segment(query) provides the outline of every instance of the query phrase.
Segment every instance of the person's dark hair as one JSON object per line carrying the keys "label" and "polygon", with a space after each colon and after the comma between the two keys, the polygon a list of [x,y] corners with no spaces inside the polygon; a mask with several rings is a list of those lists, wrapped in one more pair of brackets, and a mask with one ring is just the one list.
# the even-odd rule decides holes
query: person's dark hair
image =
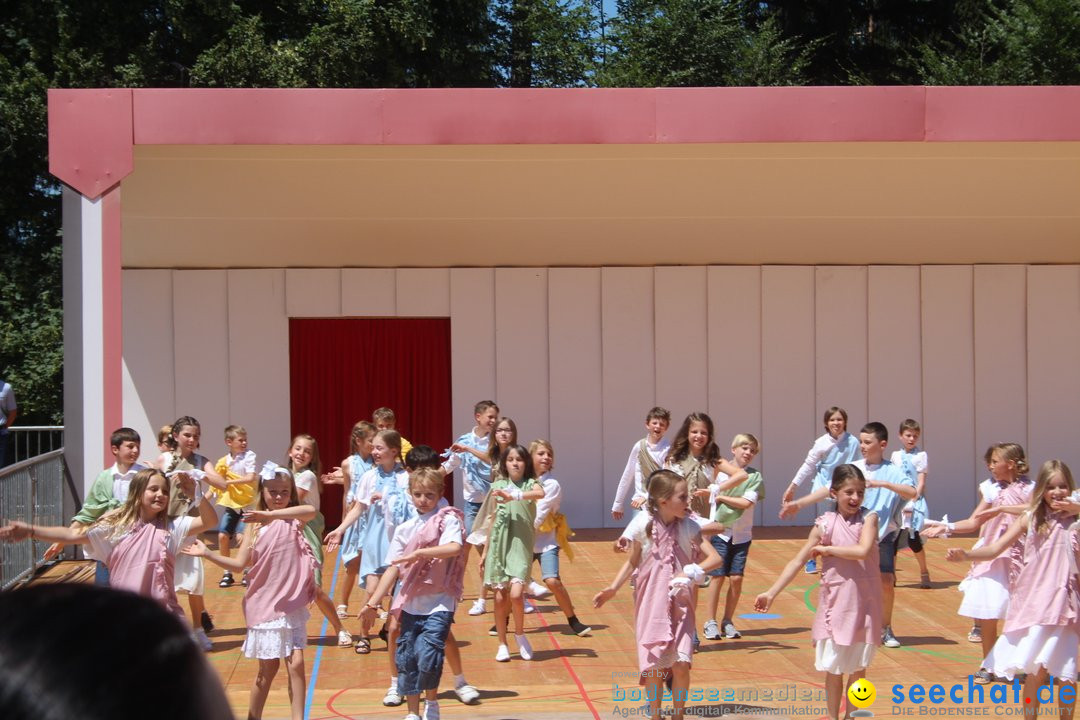
{"label": "person's dark hair", "polygon": [[689,436],[690,427],[695,422],[703,423],[708,431],[709,440],[703,449],[701,461],[702,465],[713,468],[721,457],[721,452],[715,441],[714,423],[708,414],[701,412],[695,412],[688,415],[677,432],[668,454],[668,462],[675,464],[680,463],[690,455]]}
{"label": "person's dark hair", "polygon": [[848,422],[848,415],[845,409],[836,406],[831,406],[824,411],[823,418],[823,423],[827,430],[829,420],[834,414],[839,413],[844,420],[845,430]]}
{"label": "person's dark hair", "polygon": [[[151,714],[158,720],[185,720],[196,717],[211,720],[233,719],[219,680],[192,639],[189,628],[155,601],[132,593],[80,583],[54,583],[0,593],[0,698],[0,715],[6,720],[107,720]],[[88,617],[101,642],[71,643],[72,638],[85,636]]]}
{"label": "person's dark hair", "polygon": [[497,475],[501,477],[510,478],[506,468],[506,461],[511,452],[517,453],[523,459],[524,469],[523,480],[535,479],[536,475],[531,456],[526,447],[516,444],[511,444],[501,455],[496,466]]}
{"label": "person's dark hair", "polygon": [[141,445],[141,439],[138,432],[131,428],[126,427],[122,427],[114,430],[110,437],[110,447],[119,447],[125,442],[134,442]]}
{"label": "person's dark hair", "polygon": [[841,464],[834,469],[830,486],[832,491],[837,492],[842,488],[847,481],[852,480],[860,482],[865,486],[866,481],[865,477],[859,468],[852,464]]}
{"label": "person's dark hair", "polygon": [[861,428],[860,433],[873,434],[878,441],[887,441],[889,436],[887,428],[884,424],[880,422],[873,421],[867,423]]}
{"label": "person's dark hair", "polygon": [[411,472],[423,468],[437,469],[441,467],[441,461],[440,457],[433,448],[427,445],[416,445],[411,448],[405,457],[405,468]]}

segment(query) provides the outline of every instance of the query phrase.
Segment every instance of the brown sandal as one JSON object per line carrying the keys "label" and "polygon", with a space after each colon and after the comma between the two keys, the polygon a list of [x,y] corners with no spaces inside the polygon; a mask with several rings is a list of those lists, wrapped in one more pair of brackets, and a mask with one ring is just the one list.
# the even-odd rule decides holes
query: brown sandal
{"label": "brown sandal", "polygon": [[369,654],[371,651],[370,641],[366,638],[358,638],[353,651],[357,654]]}

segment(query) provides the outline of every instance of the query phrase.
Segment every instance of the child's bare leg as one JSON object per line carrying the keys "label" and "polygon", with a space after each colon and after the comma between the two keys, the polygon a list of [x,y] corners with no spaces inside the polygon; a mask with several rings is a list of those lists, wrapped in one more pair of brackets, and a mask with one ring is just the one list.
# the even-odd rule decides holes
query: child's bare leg
{"label": "child's bare leg", "polygon": [[358,584],[359,558],[355,558],[346,564],[346,572],[345,579],[340,598],[339,605],[343,605],[348,606],[353,588]]}
{"label": "child's bare leg", "polygon": [[219,532],[218,537],[219,553],[224,557],[230,557],[230,542],[231,538],[229,533]]}
{"label": "child's bare leg", "polygon": [[406,703],[408,708],[408,712],[413,715],[420,715],[420,695],[418,694],[406,696]]}
{"label": "child's bare leg", "polygon": [[1066,696],[1062,695],[1062,691],[1066,688],[1071,688],[1071,694],[1067,697],[1076,698],[1076,683],[1064,680],[1061,680],[1061,685],[1058,691],[1059,705],[1059,720],[1072,720],[1074,716],[1075,702],[1071,700],[1066,703]]}
{"label": "child's bare leg", "polygon": [[1038,672],[1028,674],[1024,683],[1024,699],[1025,717],[1034,717],[1038,715],[1040,704],[1038,692],[1039,687],[1045,683],[1047,676],[1047,672],[1044,668],[1040,668]]}
{"label": "child's bare leg", "polygon": [[655,669],[646,679],[646,696],[649,702],[648,709],[648,717],[659,717],[664,691],[664,687],[662,673],[663,669]]}
{"label": "child's bare leg", "polygon": [[522,583],[515,582],[511,584],[509,592],[510,606],[513,613],[514,627],[515,636],[524,634],[523,626],[524,622],[524,601],[523,597],[524,587]]}
{"label": "child's bare leg", "polygon": [[[374,574],[368,574],[365,579],[365,589],[367,600],[373,595],[377,587],[380,577]],[[365,620],[362,624],[361,633],[362,638],[369,639],[372,625],[370,621]]]}
{"label": "child's bare leg", "polygon": [[689,663],[683,662],[677,662],[671,667],[672,679],[672,694],[674,711],[673,717],[677,720],[683,717],[685,705],[688,693],[690,678],[690,667]]}
{"label": "child's bare leg", "polygon": [[315,603],[322,613],[334,628],[334,633],[337,634],[343,631],[344,627],[341,621],[336,614],[336,610],[331,599],[321,587],[316,587]]}
{"label": "child's bare leg", "polygon": [[450,668],[453,675],[458,675],[463,676],[464,674],[460,650],[452,631],[451,630],[448,634],[444,649],[445,659]]}
{"label": "child's bare leg", "polygon": [[[725,601],[723,620],[728,621],[733,620],[734,615],[741,593],[743,578],[741,575],[731,575]],[[715,618],[715,610],[713,616]]]}
{"label": "child's bare leg", "polygon": [[883,626],[891,626],[894,602],[895,590],[894,586],[895,580],[895,573],[887,573],[883,572],[880,574],[882,589],[882,622]]}
{"label": "child's bare leg", "polygon": [[248,717],[257,720],[261,718],[271,684],[277,672],[280,663],[279,659],[260,659],[258,671],[252,686],[249,704],[249,710]]}
{"label": "child's bare leg", "polygon": [[827,710],[831,720],[839,720],[839,711],[844,689],[843,675],[838,674],[826,673],[826,694]]}
{"label": "child's bare leg", "polygon": [[983,653],[983,658],[987,657],[995,644],[998,636],[996,619],[979,619],[975,622],[979,624],[981,632],[981,645]]}
{"label": "child's bare leg", "polygon": [[203,596],[189,593],[188,596],[190,610],[192,618],[192,624],[193,628],[197,629],[201,627],[201,615],[205,610],[205,602]]}
{"label": "child's bare leg", "polygon": [[924,550],[921,550],[917,552],[912,552],[917,561],[920,569],[920,574],[928,574],[928,568],[926,558],[926,554]]}
{"label": "child's bare leg", "polygon": [[509,611],[510,600],[508,596],[508,591],[504,588],[498,588],[494,590],[495,618],[495,622],[498,638],[500,645],[507,645],[507,626]]}
{"label": "child's bare leg", "polygon": [[393,615],[390,615],[387,622],[387,651],[390,668],[390,673],[391,677],[397,677],[396,653],[400,630],[397,618]]}
{"label": "child's bare leg", "polygon": [[724,580],[723,576],[713,577],[709,585],[706,590],[706,620],[715,620],[717,615],[721,590],[723,586]]}
{"label": "child's bare leg", "polygon": [[305,692],[306,686],[304,656],[302,648],[295,648],[286,662],[289,681],[288,685],[290,701],[292,720],[303,720],[304,716]]}
{"label": "child's bare leg", "polygon": [[544,578],[544,583],[552,592],[561,610],[568,619],[575,616],[573,604],[564,585],[559,577]]}
{"label": "child's bare leg", "polygon": [[[844,693],[843,697],[845,700],[848,696],[847,694],[850,686],[859,680],[865,678],[866,670],[865,669],[850,673],[844,686]],[[855,709],[849,701],[845,705],[845,719],[850,718],[853,710]]]}

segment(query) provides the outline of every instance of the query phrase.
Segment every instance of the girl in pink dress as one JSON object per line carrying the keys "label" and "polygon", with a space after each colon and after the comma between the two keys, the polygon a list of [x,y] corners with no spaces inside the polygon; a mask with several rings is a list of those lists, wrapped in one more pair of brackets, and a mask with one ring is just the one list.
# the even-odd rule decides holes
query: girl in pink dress
{"label": "girl in pink dress", "polygon": [[[1033,484],[1027,476],[1028,468],[1023,448],[1017,443],[999,443],[988,448],[984,457],[992,477],[979,484],[981,500],[968,519],[945,525],[937,525],[922,532],[923,537],[947,536],[953,533],[980,532],[975,548],[981,548],[1004,536],[1019,515],[1031,501]],[[1010,587],[1022,562],[1024,536],[1017,536],[1008,553],[973,563],[969,573],[957,588],[965,594],[957,614],[974,619],[975,624],[968,638],[972,642],[981,642],[983,657],[987,656],[998,638],[998,622],[1006,617],[1010,599]],[[975,683],[984,684],[991,682],[994,675],[986,668],[981,666],[972,678]]]}
{"label": "girl in pink dress", "polygon": [[620,570],[612,584],[594,597],[594,607],[598,608],[611,599],[632,574],[634,579],[635,625],[639,665],[651,716],[658,716],[663,696],[663,682],[668,681],[672,694],[675,718],[682,718],[689,685],[695,617],[691,585],[704,581],[707,572],[719,566],[722,560],[709,542],[702,537],[698,524],[689,518],[690,499],[686,480],[670,470],[657,470],[647,480],[648,499],[646,507],[651,518],[640,535],[634,537],[630,550],[630,557]]}
{"label": "girl in pink dress", "polygon": [[811,558],[821,558],[822,567],[820,593],[812,631],[815,648],[815,668],[826,673],[826,699],[830,718],[838,720],[842,700],[850,684],[864,677],[881,638],[882,596],[878,552],[878,519],[876,513],[861,508],[866,488],[866,480],[858,467],[844,463],[833,470],[829,496],[836,501],[836,510],[824,513],[816,521],[806,543],[786,566],[770,589],[756,598],[755,609],[759,612],[766,612],[782,589],[788,585]]}
{"label": "girl in pink dress", "polygon": [[[949,548],[947,558],[952,561],[988,561],[1009,552],[1019,538],[1024,537],[1022,558],[1017,576],[1011,587],[1011,595],[1003,629],[983,663],[988,672],[1011,681],[1017,675],[1027,673],[1024,685],[1025,705],[1029,714],[1037,714],[1040,700],[1037,690],[1050,675],[1071,688],[1074,698],[1077,673],[1077,648],[1080,643],[1080,588],[1077,575],[1078,540],[1074,524],[1075,512],[1068,500],[1075,487],[1070,468],[1060,461],[1050,459],[1040,469],[1028,510],[994,541],[966,551],[960,548]],[[1073,706],[1071,702],[1060,704],[1060,715],[1071,718]]]}
{"label": "girl in pink dress", "polygon": [[248,718],[261,718],[271,683],[279,668],[281,659],[285,660],[289,678],[289,693],[293,720],[303,720],[306,684],[303,650],[306,643],[307,606],[315,600],[314,573],[317,562],[303,531],[304,524],[316,516],[316,509],[310,505],[301,505],[292,475],[287,469],[268,461],[262,470],[257,510],[245,513],[244,521],[247,526],[241,545],[234,557],[225,557],[211,551],[199,540],[184,553],[204,557],[227,570],[242,571],[250,565],[249,582],[243,605],[248,632],[242,648],[244,656],[259,659],[259,669],[251,690]]}
{"label": "girl in pink dress", "polygon": [[[26,538],[70,544],[89,544],[91,548],[88,554],[106,564],[110,572],[110,586],[155,599],[183,622],[184,614],[178,603],[174,585],[175,560],[181,544],[186,538],[216,526],[217,518],[212,506],[204,496],[200,498],[198,517],[186,516],[170,519],[167,515],[171,481],[158,469],[146,469],[138,472],[131,482],[127,500],[124,505],[106,514],[88,528],[46,527],[30,525],[16,521],[0,529],[0,540],[15,542]],[[177,475],[185,495],[195,497],[195,481],[184,472]]]}

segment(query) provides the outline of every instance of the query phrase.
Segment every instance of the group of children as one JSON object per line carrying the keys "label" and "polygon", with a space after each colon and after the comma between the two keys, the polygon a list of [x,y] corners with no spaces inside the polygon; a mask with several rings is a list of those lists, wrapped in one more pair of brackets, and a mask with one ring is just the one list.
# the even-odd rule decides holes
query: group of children
{"label": "group of children", "polygon": [[[534,658],[524,630],[525,596],[553,594],[573,633],[588,635],[559,576],[560,553],[573,557],[550,442],[519,445],[516,425],[490,400],[474,407],[475,425],[440,456],[428,446],[411,447],[393,427],[393,412],[383,408],[351,429],[349,458],[323,474],[316,439],[302,433],[291,441],[283,467],[267,461],[259,472],[242,427],[226,427],[227,454],[214,464],[198,453],[201,429],[194,417],[181,417],[158,436],[162,453],[150,467],[139,465],[139,436],[123,427],[109,441],[116,463],[97,478],[69,528],[45,528],[14,522],[0,529],[0,540],[15,541],[30,537],[54,542],[49,554],[70,543],[89,544],[99,582],[151,597],[182,618],[177,592],[188,593],[194,638],[207,650],[212,622],[203,602],[204,558],[225,569],[219,586],[245,585],[246,656],[260,660],[248,713],[260,718],[271,682],[285,659],[293,718],[303,717],[307,607],[314,602],[332,624],[339,644],[367,655],[377,618],[386,618],[378,636],[388,644],[391,682],[384,705],[408,704],[407,720],[428,720],[439,718],[437,691],[444,660],[451,665],[456,695],[470,705],[480,693],[466,682],[451,623],[465,591],[465,570],[474,548],[483,576],[470,615],[483,614],[488,594],[493,595],[497,662],[510,661],[510,622],[519,659]],[[930,585],[921,538],[980,531],[973,550],[950,549],[948,560],[972,560],[959,613],[976,621],[969,639],[982,643],[985,658],[973,681],[1024,678],[1026,698],[1049,676],[1075,684],[1080,612],[1074,521],[1080,506],[1069,467],[1055,460],[1044,463],[1034,484],[1029,480],[1023,448],[1010,442],[990,447],[985,458],[992,477],[980,485],[981,500],[967,520],[951,523],[929,522],[926,503],[927,457],[918,447],[920,425],[907,419],[899,427],[902,449],[885,458],[889,430],[873,421],[852,436],[845,411],[833,406],[824,413],[824,429],[783,495],[781,518],[817,502],[828,502],[804,545],[754,606],[763,613],[800,571],[822,573],[813,633],[816,668],[824,673],[830,717],[838,719],[846,687],[864,676],[878,645],[900,646],[891,626],[897,548],[905,536],[920,565],[922,587]],[[700,587],[706,586],[705,639],[739,638],[734,620],[752,538],[753,507],[765,498],[762,474],[750,465],[762,447],[751,433],[735,435],[729,460],[721,456],[709,415],[690,413],[669,444],[665,437],[671,414],[657,406],[645,416],[646,437],[633,445],[610,512],[621,520],[627,499],[635,512],[615,549],[629,554],[613,581],[592,600],[600,608],[630,579],[634,593],[639,669],[655,714],[665,682],[672,691],[675,717],[683,716],[693,655],[699,643],[695,610]],[[325,539],[329,551],[339,547],[347,578],[337,608],[321,588],[324,518],[320,512],[320,484],[347,487],[341,522]],[[343,625],[355,583],[367,591],[356,639]],[[451,508],[443,497],[445,474],[461,469],[464,508]],[[217,525],[218,551],[210,551],[196,536]],[[809,478],[811,492],[796,500],[795,491]],[[544,585],[530,581],[537,561]],[[722,613],[718,614],[725,578],[729,579]]]}

